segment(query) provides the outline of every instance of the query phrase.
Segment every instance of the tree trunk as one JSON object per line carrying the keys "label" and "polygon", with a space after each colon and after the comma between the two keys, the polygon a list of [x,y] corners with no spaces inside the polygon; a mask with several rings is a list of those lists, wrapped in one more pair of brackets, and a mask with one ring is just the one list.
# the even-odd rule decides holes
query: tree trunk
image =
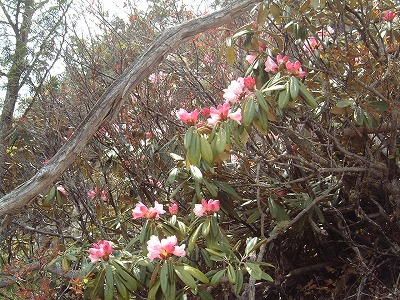
{"label": "tree trunk", "polygon": [[[15,37],[15,47],[14,52],[12,55],[12,64],[7,76],[7,84],[6,93],[0,118],[0,182],[4,182],[7,170],[6,163],[8,136],[13,124],[13,117],[21,86],[21,77],[26,68],[26,62],[28,38],[31,32],[32,18],[35,11],[34,6],[34,0],[24,0],[24,13],[21,14],[23,17],[20,27],[18,29],[18,24],[14,24],[11,19],[9,19],[10,25],[13,28]],[[0,193],[5,193],[7,188],[2,185],[0,187]]]}
{"label": "tree trunk", "polygon": [[0,199],[0,216],[9,213],[15,213],[19,211],[40,193],[53,184],[74,161],[79,154],[84,148],[92,136],[105,122],[109,122],[113,117],[117,115],[124,102],[128,97],[131,91],[156,68],[166,55],[188,38],[204,31],[218,27],[232,20],[253,8],[255,4],[261,2],[261,0],[239,0],[220,10],[210,14],[202,16],[165,30],[131,66],[127,68],[123,74],[108,88],[87,116],[75,131],[74,135],[60,149],[53,157],[46,166],[41,169],[30,179]]}

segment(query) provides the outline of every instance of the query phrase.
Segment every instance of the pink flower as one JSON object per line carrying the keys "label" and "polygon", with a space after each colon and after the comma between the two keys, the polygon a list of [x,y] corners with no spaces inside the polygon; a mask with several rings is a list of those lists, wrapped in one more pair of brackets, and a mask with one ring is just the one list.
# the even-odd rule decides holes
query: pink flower
{"label": "pink flower", "polygon": [[170,214],[175,215],[176,215],[178,211],[178,207],[179,208],[177,203],[172,203],[174,204],[170,205],[169,210]]}
{"label": "pink flower", "polygon": [[195,204],[195,208],[193,210],[196,216],[200,217],[204,215],[211,214],[220,210],[220,204],[219,200],[217,200],[209,199],[208,203],[203,197],[201,204]]}
{"label": "pink flower", "polygon": [[65,195],[67,195],[67,192],[64,187],[60,185],[60,186],[57,187],[57,190],[61,193]]}
{"label": "pink flower", "polygon": [[278,66],[279,65],[283,63],[285,63],[289,61],[289,57],[287,56],[282,57],[281,54],[278,54],[276,59],[277,59]]}
{"label": "pink flower", "polygon": [[186,109],[181,108],[176,114],[178,118],[179,119],[184,123],[186,124],[193,125],[197,122],[197,120],[199,113],[198,109],[196,109],[192,112],[190,113],[185,110]]}
{"label": "pink flower", "polygon": [[151,132],[146,132],[145,134],[146,138],[150,139],[153,135],[153,133]]}
{"label": "pink flower", "polygon": [[141,202],[137,203],[135,209],[132,211],[132,215],[134,219],[143,218],[159,220],[159,215],[166,213],[163,209],[163,205],[158,203],[156,200],[153,207],[149,207],[149,208],[142,203]]}
{"label": "pink flower", "polygon": [[256,80],[252,77],[250,76],[243,78],[245,88],[247,88],[249,90],[253,90],[256,84]]}
{"label": "pink flower", "polygon": [[159,79],[158,75],[153,73],[153,75],[152,73],[149,77],[149,81],[153,84],[154,84],[158,83]]}
{"label": "pink flower", "polygon": [[94,190],[91,190],[87,192],[88,197],[91,199],[92,199],[97,195],[98,191],[97,185]]}
{"label": "pink flower", "polygon": [[389,11],[385,13],[382,17],[383,20],[388,22],[392,22],[396,16],[396,15],[393,11]]}
{"label": "pink flower", "polygon": [[268,56],[267,60],[264,65],[265,65],[265,69],[263,69],[267,72],[269,72],[276,73],[278,69],[278,66],[273,59],[269,56]]}
{"label": "pink flower", "polygon": [[306,72],[301,69],[301,63],[298,61],[297,61],[294,63],[293,63],[289,61],[287,62],[286,63],[286,67],[290,74],[295,75],[300,78],[303,78],[306,74]]}
{"label": "pink flower", "polygon": [[213,60],[210,56],[206,55],[203,59],[203,62],[208,63],[212,63],[213,61]]}
{"label": "pink flower", "polygon": [[109,241],[101,240],[96,244],[96,243],[93,244],[93,248],[88,249],[90,254],[89,257],[92,263],[96,263],[100,258],[102,258],[106,261],[108,261],[109,257],[113,250],[113,248],[110,243]]}
{"label": "pink flower", "polygon": [[185,248],[185,244],[180,246],[176,246],[177,242],[176,236],[171,236],[164,239],[160,241],[158,237],[154,235],[152,235],[147,243],[148,257],[150,261],[153,261],[155,258],[166,259],[173,255],[181,257],[186,255]]}
{"label": "pink flower", "polygon": [[238,80],[233,80],[227,88],[223,90],[224,92],[223,98],[228,102],[236,103],[238,100],[241,96],[245,87],[244,85],[243,78],[238,78]]}
{"label": "pink flower", "polygon": [[251,64],[254,62],[257,57],[257,56],[253,54],[249,54],[245,56],[247,57],[245,58],[248,63]]}
{"label": "pink flower", "polygon": [[240,124],[242,117],[241,113],[241,109],[239,109],[235,112],[233,113],[229,113],[230,106],[231,105],[227,102],[222,105],[218,105],[217,108],[211,107],[210,110],[210,117],[207,121],[210,126],[214,126],[218,121],[223,121],[229,118],[235,121]]}
{"label": "pink flower", "polygon": [[201,110],[201,114],[206,117],[210,117],[210,109],[208,108],[204,108]]}
{"label": "pink flower", "polygon": [[51,159],[51,157],[46,159],[45,159],[42,164],[45,165],[47,165]]}
{"label": "pink flower", "polygon": [[101,193],[101,197],[100,197],[103,201],[107,201],[107,194],[106,190],[102,190]]}

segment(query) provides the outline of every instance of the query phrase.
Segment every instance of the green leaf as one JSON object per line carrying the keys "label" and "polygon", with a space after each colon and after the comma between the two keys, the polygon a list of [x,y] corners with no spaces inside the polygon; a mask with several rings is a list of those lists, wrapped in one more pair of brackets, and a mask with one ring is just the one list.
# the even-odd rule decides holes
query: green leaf
{"label": "green leaf", "polygon": [[203,226],[198,226],[192,235],[190,236],[188,244],[188,252],[191,253],[193,251],[196,244],[197,239],[200,234],[202,227]]}
{"label": "green leaf", "polygon": [[191,145],[194,131],[194,127],[193,126],[189,128],[184,137],[184,145],[185,149],[189,149],[190,145]]}
{"label": "green leaf", "polygon": [[177,175],[179,170],[176,167],[172,169],[169,173],[168,177],[166,181],[167,184],[170,185],[174,183],[175,181],[176,175]]}
{"label": "green leaf", "polygon": [[190,171],[194,180],[199,183],[202,183],[203,179],[203,177],[202,173],[198,167],[193,165],[190,165]]}
{"label": "green leaf", "polygon": [[182,281],[183,282],[184,282],[186,286],[190,287],[191,289],[196,291],[197,287],[196,283],[194,279],[189,272],[185,270],[183,266],[175,266],[175,272]]}
{"label": "green leaf", "polygon": [[264,272],[262,272],[261,277],[261,279],[268,281],[273,282],[273,278],[268,274]]}
{"label": "green leaf", "polygon": [[289,86],[290,85],[286,84],[286,89],[281,91],[279,94],[278,101],[278,107],[281,109],[285,108],[289,102],[290,98],[290,95]]}
{"label": "green leaf", "polygon": [[247,271],[251,277],[257,280],[258,280],[262,279],[262,273],[263,273],[260,267],[256,264],[250,262],[246,262],[245,265]]}
{"label": "green leaf", "polygon": [[232,46],[228,46],[230,47],[227,47],[226,52],[226,60],[228,64],[232,66],[234,64],[235,60],[235,52],[233,47]]}
{"label": "green leaf", "polygon": [[234,291],[237,296],[239,296],[243,286],[243,273],[241,269],[240,269],[236,271],[236,278],[235,291]]}
{"label": "green leaf", "polygon": [[299,94],[304,100],[307,104],[313,108],[319,107],[318,106],[318,104],[314,97],[307,89],[305,85],[301,82],[299,82]]}
{"label": "green leaf", "polygon": [[217,197],[218,193],[218,189],[214,184],[209,182],[205,179],[203,177],[203,182],[210,193],[213,197]]}
{"label": "green leaf", "polygon": [[264,97],[260,91],[259,90],[255,90],[255,93],[259,104],[263,110],[267,113],[269,112],[268,104],[267,103]]}
{"label": "green leaf", "polygon": [[193,133],[191,144],[188,150],[188,158],[191,165],[193,165],[197,166],[200,160],[201,155],[200,142],[200,135],[197,133]]}
{"label": "green leaf", "polygon": [[220,128],[216,135],[216,150],[218,154],[219,154],[225,151],[225,149],[227,141],[226,132],[224,129],[225,128]]}
{"label": "green leaf", "polygon": [[201,300],[214,300],[213,296],[207,291],[205,289],[201,288],[198,289],[198,293],[199,295]]}
{"label": "green leaf", "polygon": [[219,181],[214,181],[215,185],[219,187],[219,188],[225,192],[230,196],[236,200],[242,201],[242,197],[239,195],[237,193],[231,186],[223,182]]}
{"label": "green leaf", "polygon": [[254,117],[255,107],[255,103],[252,97],[245,103],[243,114],[243,118],[242,122],[244,126],[248,126],[252,121]]}
{"label": "green leaf", "polygon": [[147,297],[148,300],[155,300],[156,298],[157,293],[160,286],[160,279],[157,279],[154,284],[150,289],[148,294]]}
{"label": "green leaf", "polygon": [[207,218],[202,225],[202,234],[205,238],[209,233],[211,228],[210,220]]}
{"label": "green leaf", "polygon": [[124,283],[124,279],[118,274],[116,274],[115,278],[114,276],[114,281],[117,288],[118,293],[120,294],[123,299],[128,299],[128,290]]}
{"label": "green leaf", "polygon": [[204,136],[201,136],[200,142],[201,146],[201,155],[206,162],[211,166],[213,166],[214,162],[214,159],[212,150],[211,146],[207,140]]}
{"label": "green leaf", "polygon": [[228,279],[231,284],[235,284],[236,282],[236,272],[234,268],[231,264],[229,264],[227,269]]}
{"label": "green leaf", "polygon": [[211,216],[210,222],[211,224],[211,231],[213,235],[213,236],[217,237],[219,235],[220,231],[219,224],[218,226],[217,218],[215,216]]}
{"label": "green leaf", "polygon": [[204,283],[209,283],[209,281],[206,275],[199,270],[190,266],[185,264],[184,266],[183,264],[183,269],[188,272],[195,278],[199,280]]}
{"label": "green leaf", "polygon": [[214,274],[214,275],[211,280],[211,285],[215,287],[218,284],[225,273],[225,270],[221,270]]}
{"label": "green leaf", "polygon": [[254,237],[249,241],[248,242],[245,249],[245,253],[246,255],[250,254],[253,250],[254,246],[257,244],[258,238],[256,237]]}
{"label": "green leaf", "polygon": [[374,101],[369,104],[374,110],[379,111],[387,111],[391,108],[390,107],[385,101]]}
{"label": "green leaf", "polygon": [[169,262],[165,261],[161,269],[160,274],[160,278],[161,288],[164,294],[166,294],[168,289],[169,282],[168,269],[168,263]]}
{"label": "green leaf", "polygon": [[296,100],[298,98],[299,92],[299,82],[297,77],[293,76],[290,77],[289,85],[290,91],[290,95],[293,100]]}
{"label": "green leaf", "polygon": [[350,100],[350,99],[348,100],[342,100],[337,102],[336,107],[342,108],[350,106],[354,104],[354,100]]}
{"label": "green leaf", "polygon": [[94,280],[94,282],[93,289],[91,295],[91,299],[96,299],[99,294],[103,292],[104,281],[105,277],[105,269],[101,269],[98,274]]}
{"label": "green leaf", "polygon": [[104,299],[107,300],[113,300],[114,296],[114,276],[113,271],[110,265],[107,264],[105,267],[106,269],[106,284],[104,290]]}

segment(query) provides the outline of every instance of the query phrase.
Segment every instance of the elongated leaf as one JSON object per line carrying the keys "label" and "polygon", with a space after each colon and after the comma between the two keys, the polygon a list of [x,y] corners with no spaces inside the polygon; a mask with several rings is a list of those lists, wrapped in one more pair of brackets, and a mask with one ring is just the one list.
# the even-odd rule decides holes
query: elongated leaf
{"label": "elongated leaf", "polygon": [[299,82],[299,94],[304,100],[307,104],[313,108],[319,107],[318,106],[318,104],[316,100],[313,96],[307,89],[305,85],[303,83]]}
{"label": "elongated leaf", "polygon": [[189,128],[184,137],[184,145],[185,149],[189,149],[190,146],[192,142],[192,139],[194,131],[194,127],[193,126]]}
{"label": "elongated leaf", "polygon": [[214,160],[213,154],[211,146],[207,140],[204,136],[201,136],[200,143],[201,141],[201,155],[204,160],[211,166],[213,166]]}
{"label": "elongated leaf", "polygon": [[[279,94],[278,101],[278,107],[281,109],[285,108],[289,102],[290,98],[290,92],[287,87],[284,91],[283,89]],[[286,86],[288,87],[288,83]]]}
{"label": "elongated leaf", "polygon": [[166,260],[161,268],[160,274],[160,278],[161,288],[164,294],[166,294],[168,289],[169,282],[168,269],[168,263]]}
{"label": "elongated leaf", "polygon": [[211,280],[211,282],[210,282],[212,286],[216,286],[220,281],[223,276],[224,276],[225,272],[225,270],[221,270],[214,274],[214,275]]}
{"label": "elongated leaf", "polygon": [[216,145],[215,143],[217,153],[219,154],[223,152],[224,152],[226,145],[227,140],[226,135],[226,131],[223,129],[225,128],[220,128],[220,129],[216,135]]}
{"label": "elongated leaf", "polygon": [[255,103],[253,99],[251,97],[245,104],[244,110],[243,113],[243,118],[242,122],[244,126],[248,126],[252,121],[254,117],[255,109]]}
{"label": "elongated leaf", "polygon": [[233,65],[235,61],[235,52],[233,47],[231,46],[229,47],[227,47],[226,52],[226,60],[229,65]]}
{"label": "elongated leaf", "polygon": [[291,75],[289,83],[290,90],[290,94],[292,99],[295,100],[298,98],[299,92],[299,82],[297,77]]}
{"label": "elongated leaf", "polygon": [[117,290],[120,295],[123,299],[128,299],[128,290],[124,283],[124,279],[118,274],[114,274],[117,276],[114,276],[114,282],[117,288]]}
{"label": "elongated leaf", "polygon": [[178,276],[185,284],[187,286],[194,290],[198,289],[197,288],[196,282],[189,272],[185,270],[183,266],[175,266],[175,272]]}
{"label": "elongated leaf", "polygon": [[251,277],[257,280],[263,279],[262,278],[262,274],[263,272],[260,267],[256,264],[254,264],[250,262],[246,262],[245,265],[247,271]]}
{"label": "elongated leaf", "polygon": [[256,237],[254,237],[248,241],[245,249],[245,253],[246,255],[250,254],[253,250],[254,246],[257,244],[258,238]]}
{"label": "elongated leaf", "polygon": [[238,269],[236,272],[236,276],[235,293],[236,295],[240,295],[241,289],[242,291],[243,283],[243,274],[241,269]]}
{"label": "elongated leaf", "polygon": [[229,264],[227,269],[228,279],[231,284],[235,284],[236,282],[236,271],[232,265],[230,264]]}
{"label": "elongated leaf", "polygon": [[98,274],[94,280],[94,284],[93,289],[91,295],[91,299],[96,299],[98,295],[102,294],[103,293],[103,289],[105,276],[105,269],[102,269]]}
{"label": "elongated leaf", "polygon": [[197,239],[200,234],[201,230],[202,230],[202,226],[198,226],[192,235],[190,236],[188,244],[188,252],[191,253],[193,251],[196,244]]}
{"label": "elongated leaf", "polygon": [[107,300],[113,300],[114,296],[114,276],[113,271],[110,265],[107,264],[106,267],[106,284],[104,288],[104,299]]}
{"label": "elongated leaf", "polygon": [[160,286],[160,279],[157,279],[154,284],[150,289],[148,294],[147,297],[148,300],[155,300],[156,298],[157,293]]}
{"label": "elongated leaf", "polygon": [[195,268],[185,264],[183,267],[185,271],[189,272],[193,277],[199,280],[204,283],[209,283],[209,281],[206,275],[199,270]]}
{"label": "elongated leaf", "polygon": [[201,154],[200,135],[197,133],[193,133],[192,140],[191,144],[188,150],[188,158],[191,165],[193,165],[197,166],[200,160]]}
{"label": "elongated leaf", "polygon": [[202,234],[204,237],[208,236],[209,233],[211,228],[210,219],[207,218],[204,222],[202,226]]}

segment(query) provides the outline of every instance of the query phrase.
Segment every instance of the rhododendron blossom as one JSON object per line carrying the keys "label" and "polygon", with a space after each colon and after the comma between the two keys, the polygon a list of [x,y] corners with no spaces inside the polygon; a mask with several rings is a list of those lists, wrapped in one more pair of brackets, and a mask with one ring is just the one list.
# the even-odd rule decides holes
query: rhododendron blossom
{"label": "rhododendron blossom", "polygon": [[133,218],[136,219],[140,218],[155,219],[155,220],[159,219],[159,215],[164,214],[166,210],[163,210],[163,205],[158,203],[156,200],[153,207],[149,207],[149,208],[142,203],[141,202],[137,203],[135,209],[133,209],[132,214]]}
{"label": "rhododendron blossom", "polygon": [[263,69],[267,72],[269,72],[276,73],[278,69],[278,66],[273,59],[269,56],[268,56],[267,60],[264,65],[265,65],[265,69]]}
{"label": "rhododendron blossom", "polygon": [[100,197],[103,201],[107,201],[107,192],[104,190],[101,191],[101,196]]}
{"label": "rhododendron blossom", "polygon": [[289,61],[287,62],[286,63],[286,67],[290,74],[291,73],[292,75],[296,75],[297,77],[302,78],[305,76],[306,76],[306,72],[301,69],[301,63],[298,61],[297,61],[294,63],[293,63]]}
{"label": "rhododendron blossom", "polygon": [[181,257],[186,255],[185,248],[185,244],[180,246],[176,246],[177,242],[176,236],[171,236],[164,239],[159,240],[158,236],[152,235],[147,243],[148,257],[150,261],[153,261],[155,258],[166,259],[173,255]]}
{"label": "rhododendron blossom", "polygon": [[89,249],[89,254],[90,252],[89,258],[93,264],[94,263],[95,263],[101,258],[106,261],[108,261],[109,257],[113,250],[113,248],[109,241],[104,240],[100,240],[98,243],[94,243],[92,248]]}
{"label": "rhododendron blossom", "polygon": [[204,215],[213,214],[214,212],[218,212],[220,209],[220,204],[219,200],[215,200],[211,199],[210,198],[208,202],[203,198],[201,204],[195,204],[195,208],[193,210],[196,216],[200,217]]}
{"label": "rhododendron blossom", "polygon": [[178,211],[178,207],[179,208],[177,203],[173,203],[173,204],[169,206],[169,211],[172,215],[176,215]]}
{"label": "rhododendron blossom", "polygon": [[186,109],[181,108],[176,114],[179,120],[180,119],[184,124],[194,125],[197,121],[199,113],[198,109],[196,109],[192,112],[190,113],[185,110]]}
{"label": "rhododendron blossom", "polygon": [[57,190],[61,193],[65,195],[67,195],[67,192],[64,187],[60,185],[60,186],[57,187]]}
{"label": "rhododendron blossom", "polygon": [[242,96],[247,95],[253,93],[251,92],[254,88],[255,84],[255,79],[250,76],[246,77],[247,78],[240,77],[236,80],[231,81],[230,86],[229,84],[228,88],[223,90],[224,92],[223,98],[228,102],[234,103],[238,101]]}
{"label": "rhododendron blossom", "polygon": [[396,16],[396,15],[393,11],[389,11],[385,13],[382,17],[383,20],[388,22],[392,22]]}
{"label": "rhododendron blossom", "polygon": [[236,112],[232,113],[229,112],[230,106],[231,105],[227,102],[222,105],[218,105],[217,108],[211,107],[210,110],[210,117],[207,121],[210,126],[214,126],[218,121],[223,121],[229,119],[231,119],[235,121],[240,124],[242,117],[241,113],[241,109],[238,109]]}
{"label": "rhododendron blossom", "polygon": [[257,56],[253,54],[249,54],[245,56],[247,57],[245,58],[248,63],[251,64],[254,62],[257,57]]}
{"label": "rhododendron blossom", "polygon": [[92,199],[96,196],[98,192],[98,188],[96,187],[93,189],[95,190],[91,190],[87,192],[88,197],[91,199]]}

